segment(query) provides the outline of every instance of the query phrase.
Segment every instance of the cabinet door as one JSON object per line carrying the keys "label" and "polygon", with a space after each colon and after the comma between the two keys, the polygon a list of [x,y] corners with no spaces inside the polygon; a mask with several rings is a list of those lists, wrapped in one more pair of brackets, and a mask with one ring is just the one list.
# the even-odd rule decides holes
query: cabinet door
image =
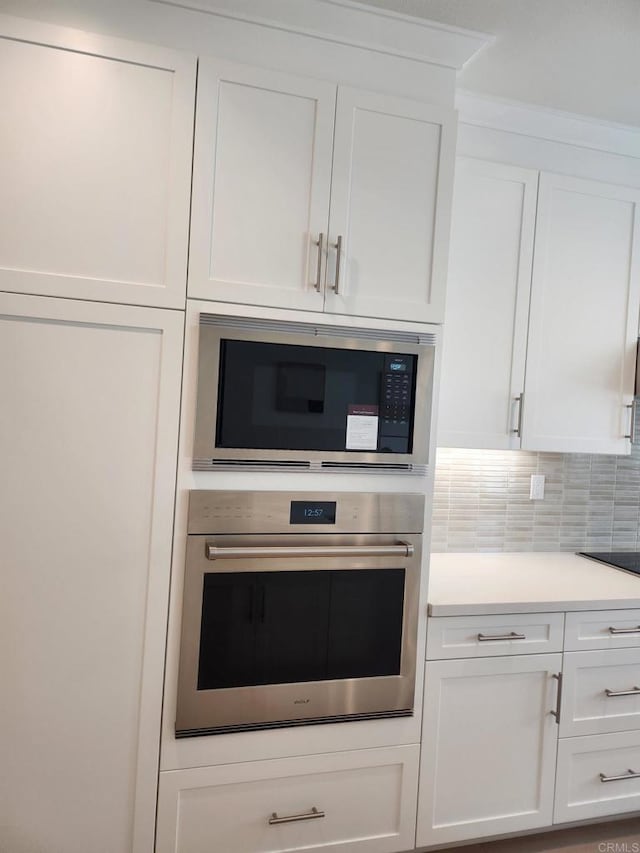
{"label": "cabinet door", "polygon": [[551,825],[553,805],[557,726],[550,711],[556,707],[557,681],[551,677],[561,669],[561,653],[519,657],[428,662],[426,667],[424,711],[417,844],[427,846]]}
{"label": "cabinet door", "polygon": [[0,43],[0,74],[12,84],[3,88],[0,118],[0,187],[0,290],[165,307],[184,307],[185,298],[195,83],[195,58],[178,52],[34,23],[4,23]]}
{"label": "cabinet door", "polygon": [[2,594],[0,598],[0,665],[3,698],[0,704],[0,849],[20,853],[42,850],[78,853],[153,853],[161,701],[176,465],[183,316],[177,312],[0,293],[0,446],[3,450],[0,498],[0,540],[2,544]]}
{"label": "cabinet door", "polygon": [[415,101],[340,87],[338,92],[331,201],[326,310],[338,313],[404,320],[442,322],[443,314],[455,140],[455,120],[453,112]]}
{"label": "cabinet door", "polygon": [[522,448],[545,451],[629,454],[630,406],[633,398],[635,357],[640,299],[640,268],[637,261],[640,242],[639,190],[559,175],[542,174],[540,179],[532,287],[522,439]]}
{"label": "cabinet door", "polygon": [[532,170],[471,159],[458,159],[456,169],[445,325],[437,443],[441,446],[498,449],[519,449],[519,398],[523,391],[538,173]]}
{"label": "cabinet door", "polygon": [[324,253],[317,245],[321,233],[326,242],[328,217],[336,88],[333,84],[205,58],[200,61],[199,67],[188,293],[190,297],[289,308],[323,310]]}

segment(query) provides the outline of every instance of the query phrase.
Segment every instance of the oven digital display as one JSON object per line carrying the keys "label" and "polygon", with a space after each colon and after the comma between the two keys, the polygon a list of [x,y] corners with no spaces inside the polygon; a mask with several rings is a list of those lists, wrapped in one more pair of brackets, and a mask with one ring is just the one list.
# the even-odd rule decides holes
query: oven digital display
{"label": "oven digital display", "polygon": [[290,518],[289,520],[291,524],[335,524],[336,518],[336,502],[320,501],[292,501],[290,505]]}

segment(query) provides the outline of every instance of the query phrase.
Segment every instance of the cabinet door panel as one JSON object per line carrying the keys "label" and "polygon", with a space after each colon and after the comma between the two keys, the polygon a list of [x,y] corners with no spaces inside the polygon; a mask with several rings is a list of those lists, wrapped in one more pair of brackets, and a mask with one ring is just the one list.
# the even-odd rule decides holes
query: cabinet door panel
{"label": "cabinet door panel", "polygon": [[522,446],[530,450],[597,453],[629,453],[630,416],[628,409],[633,397],[635,356],[640,298],[640,269],[638,265],[640,218],[637,213],[640,191],[566,176],[542,174],[540,180],[529,332]]}
{"label": "cabinet door panel", "polygon": [[189,277],[189,296],[198,298],[283,307],[322,310],[324,294],[313,286],[319,280],[317,239],[322,231],[326,240],[331,174],[331,159],[336,86],[332,84],[204,58],[200,63],[194,163],[193,201]]}
{"label": "cabinet door panel", "polygon": [[427,662],[425,679],[425,703],[421,765],[417,844],[428,846],[550,825],[552,817],[557,729],[551,710],[555,708],[557,683],[551,676],[561,669],[561,654],[485,659]]}
{"label": "cabinet door panel", "polygon": [[0,126],[2,153],[0,164],[0,288],[7,291],[184,308],[186,272],[195,76],[195,59],[172,51],[50,27],[9,25],[0,41],[0,73],[12,83],[4,89]]}
{"label": "cabinet door panel", "polygon": [[[337,102],[330,220],[331,243],[327,268],[327,311],[406,320],[441,322],[443,314],[455,130],[454,114],[419,102],[340,87]],[[337,254],[336,244],[339,235],[342,239],[338,289],[336,294]]]}
{"label": "cabinet door panel", "polygon": [[471,159],[458,159],[456,167],[451,245],[448,280],[437,444],[441,446],[498,449],[519,448],[517,398],[524,389],[526,343],[538,175],[536,171]]}
{"label": "cabinet door panel", "polygon": [[2,594],[0,598],[0,667],[4,692],[0,708],[0,849],[20,853],[42,850],[70,853],[150,853],[153,848],[159,733],[176,465],[183,313],[0,293],[0,368],[3,403],[0,413],[0,445],[3,449],[3,487],[0,491],[0,539],[2,543]]}

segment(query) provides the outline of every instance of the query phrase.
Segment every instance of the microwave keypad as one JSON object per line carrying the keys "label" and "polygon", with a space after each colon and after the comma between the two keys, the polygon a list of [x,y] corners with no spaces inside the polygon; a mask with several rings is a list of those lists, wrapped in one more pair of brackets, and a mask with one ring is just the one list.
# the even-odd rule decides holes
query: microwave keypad
{"label": "microwave keypad", "polygon": [[384,420],[396,423],[408,422],[410,415],[411,376],[404,374],[386,373],[383,382],[382,416]]}

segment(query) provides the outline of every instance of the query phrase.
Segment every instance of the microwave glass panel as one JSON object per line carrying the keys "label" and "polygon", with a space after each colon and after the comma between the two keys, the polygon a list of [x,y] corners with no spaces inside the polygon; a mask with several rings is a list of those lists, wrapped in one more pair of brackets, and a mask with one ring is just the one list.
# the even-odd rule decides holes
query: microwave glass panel
{"label": "microwave glass panel", "polygon": [[[222,448],[335,451],[362,450],[405,454],[412,451],[417,355],[408,354],[232,340],[222,340],[220,346],[220,370],[216,446]],[[359,418],[360,433],[356,434],[354,416]],[[352,418],[350,440],[347,436],[348,418]]]}

